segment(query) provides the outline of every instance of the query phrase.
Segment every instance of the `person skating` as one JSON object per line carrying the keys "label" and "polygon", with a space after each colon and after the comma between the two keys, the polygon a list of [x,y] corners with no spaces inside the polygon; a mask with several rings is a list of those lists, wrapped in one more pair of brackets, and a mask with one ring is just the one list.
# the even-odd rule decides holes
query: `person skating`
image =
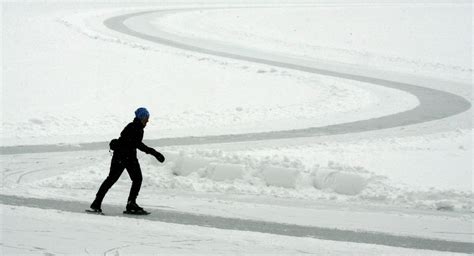
{"label": "person skating", "polygon": [[109,174],[100,187],[93,202],[90,207],[94,213],[102,213],[101,204],[106,194],[119,178],[124,170],[126,169],[132,181],[132,183],[126,207],[126,211],[123,213],[140,214],[147,214],[149,213],[135,203],[140,190],[142,181],[142,175],[139,163],[137,157],[137,149],[154,156],[159,162],[163,163],[165,159],[163,155],[154,149],[145,145],[142,141],[144,134],[144,129],[147,125],[150,114],[146,108],[138,108],[135,112],[135,119],[123,129],[118,140],[114,140],[111,144],[111,148],[113,152]]}

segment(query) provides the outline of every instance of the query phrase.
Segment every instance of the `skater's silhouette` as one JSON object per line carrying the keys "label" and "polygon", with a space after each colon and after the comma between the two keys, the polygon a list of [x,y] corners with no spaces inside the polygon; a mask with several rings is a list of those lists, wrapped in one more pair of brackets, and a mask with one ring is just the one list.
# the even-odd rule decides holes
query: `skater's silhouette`
{"label": "skater's silhouette", "polygon": [[101,204],[107,192],[119,178],[124,170],[126,169],[132,181],[132,184],[127,202],[125,213],[140,214],[149,214],[144,209],[137,205],[136,200],[139,193],[142,181],[142,175],[139,163],[137,157],[137,149],[154,156],[161,164],[165,159],[163,155],[152,148],[145,145],[142,141],[144,134],[144,130],[149,118],[149,111],[145,108],[138,108],[135,112],[135,119],[125,127],[121,133],[119,139],[112,140],[110,145],[113,152],[109,174],[100,187],[93,202],[90,207],[95,212],[102,213]]}

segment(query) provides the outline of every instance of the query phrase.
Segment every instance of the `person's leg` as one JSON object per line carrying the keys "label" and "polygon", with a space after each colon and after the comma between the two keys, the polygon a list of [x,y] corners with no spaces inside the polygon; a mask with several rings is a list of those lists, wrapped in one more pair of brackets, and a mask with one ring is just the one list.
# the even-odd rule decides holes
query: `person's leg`
{"label": "person's leg", "polygon": [[91,206],[92,209],[100,209],[101,207],[102,202],[105,196],[108,191],[116,182],[120,177],[125,167],[122,163],[113,157],[111,163],[109,175],[107,177],[103,182],[100,187],[96,195],[96,197],[94,201]]}
{"label": "person's leg", "polygon": [[141,187],[142,181],[142,175],[140,166],[138,162],[138,160],[134,161],[132,161],[128,163],[127,162],[126,168],[129,175],[132,181],[132,185],[130,191],[128,201],[127,199],[128,204],[132,203],[136,205],[136,199],[138,196]]}

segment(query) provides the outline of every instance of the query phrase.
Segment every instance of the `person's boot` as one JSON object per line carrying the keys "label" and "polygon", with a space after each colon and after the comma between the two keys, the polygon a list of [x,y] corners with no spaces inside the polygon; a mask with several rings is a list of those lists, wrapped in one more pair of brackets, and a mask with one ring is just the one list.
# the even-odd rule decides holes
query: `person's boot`
{"label": "person's boot", "polygon": [[150,213],[146,211],[141,207],[139,206],[138,205],[135,200],[129,200],[126,206],[126,211],[124,211],[124,213],[129,214],[146,215]]}
{"label": "person's boot", "polygon": [[101,213],[102,213],[101,205],[101,201],[96,198],[90,206],[90,207],[92,211],[92,212]]}

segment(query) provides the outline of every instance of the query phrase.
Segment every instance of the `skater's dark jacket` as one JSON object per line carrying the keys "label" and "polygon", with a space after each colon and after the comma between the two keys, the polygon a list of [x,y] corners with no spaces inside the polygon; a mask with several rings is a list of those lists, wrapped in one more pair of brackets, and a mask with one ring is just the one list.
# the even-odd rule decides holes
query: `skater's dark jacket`
{"label": "skater's dark jacket", "polygon": [[137,153],[136,148],[148,154],[153,153],[154,149],[147,146],[142,142],[144,134],[144,126],[138,117],[134,119],[134,120],[125,127],[121,133],[119,140],[119,145],[120,145],[118,149],[114,151],[114,156],[124,159],[137,159]]}

